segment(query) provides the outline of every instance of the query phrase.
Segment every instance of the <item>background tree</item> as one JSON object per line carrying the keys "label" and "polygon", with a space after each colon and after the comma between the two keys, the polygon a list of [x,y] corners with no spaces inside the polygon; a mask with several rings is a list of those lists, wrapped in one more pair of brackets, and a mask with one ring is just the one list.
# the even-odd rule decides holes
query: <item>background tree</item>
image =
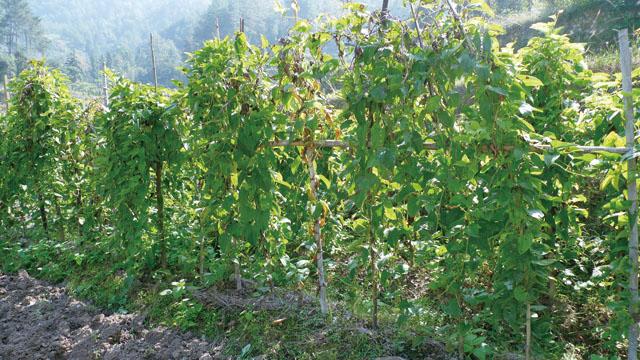
{"label": "background tree", "polygon": [[75,82],[82,81],[85,77],[85,73],[83,69],[79,57],[74,53],[70,53],[67,58],[65,62],[63,67],[63,71],[67,74],[71,81]]}
{"label": "background tree", "polygon": [[[10,57],[16,59],[20,57],[28,57],[35,54],[36,52],[43,53],[46,48],[47,42],[41,24],[40,18],[34,16],[27,0],[0,0],[0,34],[5,53]],[[16,72],[22,70],[25,66],[19,66],[10,70]],[[14,66],[18,65],[16,60]]]}

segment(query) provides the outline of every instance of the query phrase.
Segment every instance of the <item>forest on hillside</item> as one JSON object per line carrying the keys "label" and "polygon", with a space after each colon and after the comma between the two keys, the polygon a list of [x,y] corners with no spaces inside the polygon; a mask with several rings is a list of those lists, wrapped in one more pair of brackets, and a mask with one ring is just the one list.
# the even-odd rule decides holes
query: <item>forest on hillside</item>
{"label": "forest on hillside", "polygon": [[[199,48],[205,40],[218,36],[230,36],[239,30],[240,17],[244,17],[247,36],[254,43],[259,43],[262,35],[273,42],[284,36],[297,18],[314,19],[323,14],[340,14],[346,0],[309,1],[239,0],[193,0],[181,1],[178,7],[173,0],[106,1],[88,0],[2,0],[0,8],[0,33],[4,40],[0,49],[0,79],[5,73],[12,77],[25,67],[28,58],[46,58],[50,65],[60,69],[74,82],[79,94],[99,94],[100,73],[104,63],[110,68],[134,80],[150,83],[152,79],[150,64],[149,34],[154,33],[160,84],[171,86],[173,80],[185,80],[180,68],[187,54]],[[564,2],[557,0],[543,1],[496,0],[489,2],[497,15],[511,31],[509,36],[519,39],[521,47],[531,35],[528,26],[562,9],[572,9],[560,25],[568,27],[574,41],[588,43],[597,49],[611,44],[612,30],[631,15],[631,21],[636,21],[633,12],[624,11],[624,1],[581,0]],[[409,13],[402,0],[392,0],[389,5],[391,16],[403,17]],[[379,9],[380,1],[364,0],[369,9]],[[528,19],[519,14],[539,14]],[[291,8],[295,3],[297,10],[295,16]]]}
{"label": "forest on hillside", "polygon": [[[64,0],[4,0],[0,9],[5,19],[1,33],[10,32],[10,23],[20,24],[15,36],[18,40],[15,48],[7,43],[0,53],[0,77],[5,73],[14,74],[24,67],[24,58],[45,56],[51,65],[61,69],[76,82],[95,82],[104,62],[111,68],[131,78],[147,83],[151,81],[149,35],[154,32],[158,58],[159,80],[163,85],[171,85],[171,80],[184,78],[178,68],[186,58],[184,54],[200,47],[204,41],[219,35],[223,37],[232,35],[239,30],[240,17],[244,17],[247,35],[254,42],[260,41],[261,35],[273,42],[285,35],[296,19],[291,15],[290,3],[276,2],[272,0],[241,1],[215,0],[195,0],[181,1],[179,6],[172,0],[111,1],[83,0],[70,1]],[[336,14],[342,11],[343,0],[299,1],[298,17],[312,19],[322,14]],[[392,11],[403,12],[400,0],[391,5]]]}

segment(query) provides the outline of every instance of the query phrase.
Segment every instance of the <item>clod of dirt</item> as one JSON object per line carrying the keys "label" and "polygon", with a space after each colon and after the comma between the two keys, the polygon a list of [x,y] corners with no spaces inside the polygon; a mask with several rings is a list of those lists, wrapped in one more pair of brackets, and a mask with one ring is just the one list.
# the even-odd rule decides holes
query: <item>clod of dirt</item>
{"label": "clod of dirt", "polygon": [[24,270],[16,276],[0,275],[0,359],[107,359],[224,359],[221,355],[222,345],[205,341],[190,334],[186,334],[162,327],[145,328],[143,316],[118,314],[106,315],[89,305],[71,298],[63,287],[53,286],[31,278]]}

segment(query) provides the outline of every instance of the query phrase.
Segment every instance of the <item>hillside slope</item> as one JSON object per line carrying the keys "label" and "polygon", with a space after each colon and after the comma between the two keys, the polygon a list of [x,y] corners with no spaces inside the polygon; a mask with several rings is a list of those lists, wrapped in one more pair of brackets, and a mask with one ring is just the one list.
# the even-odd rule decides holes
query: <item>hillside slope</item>
{"label": "hillside slope", "polygon": [[549,7],[530,16],[509,16],[504,16],[499,20],[507,30],[507,34],[502,38],[507,42],[515,41],[518,48],[524,46],[531,37],[540,35],[529,27],[535,23],[549,21],[549,17],[555,14],[559,15],[557,25],[562,28],[564,33],[569,34],[573,42],[586,43],[588,49],[595,51],[608,48],[615,44],[616,30],[626,27],[631,28],[632,31],[640,27],[640,2],[631,7],[622,6],[607,0],[590,0],[577,2],[561,11]]}

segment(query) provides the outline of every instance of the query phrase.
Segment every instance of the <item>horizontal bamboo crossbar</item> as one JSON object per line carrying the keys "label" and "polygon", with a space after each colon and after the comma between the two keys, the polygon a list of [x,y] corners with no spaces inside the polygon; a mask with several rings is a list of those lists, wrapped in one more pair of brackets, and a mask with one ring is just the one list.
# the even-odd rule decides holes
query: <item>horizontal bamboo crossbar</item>
{"label": "horizontal bamboo crossbar", "polygon": [[558,147],[554,147],[550,145],[545,145],[537,144],[531,146],[534,148],[547,151],[554,150],[560,150],[564,148],[575,149],[580,152],[585,153],[594,153],[605,152],[619,154],[625,154],[633,150],[633,148],[621,147],[592,146],[584,146],[570,145]]}
{"label": "horizontal bamboo crossbar", "polygon": [[[618,154],[625,154],[634,150],[626,147],[589,146],[568,145],[564,146],[554,147],[550,145],[538,144],[531,144],[531,149],[536,150],[549,151],[567,149],[572,149],[582,153],[598,153],[602,152]],[[269,147],[307,146],[311,144],[319,148],[349,148],[350,146],[349,142],[340,140],[319,140],[310,142],[306,142],[301,140],[296,140],[292,141],[288,140],[272,141]],[[425,143],[424,145],[427,150],[437,150],[440,148],[434,143]],[[513,146],[507,146],[503,149],[507,151],[513,150]]]}

